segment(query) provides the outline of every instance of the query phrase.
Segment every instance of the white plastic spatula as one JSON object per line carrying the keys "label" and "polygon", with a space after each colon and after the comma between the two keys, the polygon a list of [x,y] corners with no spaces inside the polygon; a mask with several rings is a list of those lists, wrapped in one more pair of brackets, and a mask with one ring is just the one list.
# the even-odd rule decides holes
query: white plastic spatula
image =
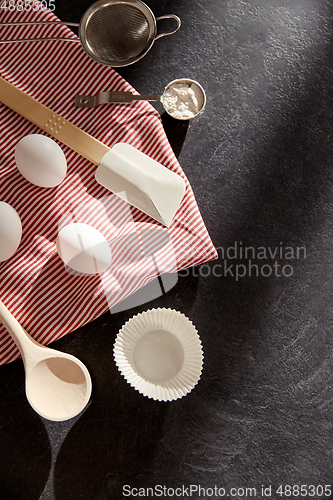
{"label": "white plastic spatula", "polygon": [[117,143],[103,157],[95,173],[95,178],[99,184],[112,191],[120,197],[164,225],[168,227],[172,222],[175,212],[178,208],[185,192],[185,185],[182,178],[159,163],[128,144],[122,143]]}
{"label": "white plastic spatula", "polygon": [[27,399],[34,410],[44,418],[54,421],[61,421],[69,419],[79,414],[86,406],[90,398],[92,387],[90,375],[86,367],[82,362],[72,355],[43,346],[34,340],[23,328],[2,302],[0,300],[0,319],[19,349],[23,359],[26,379],[25,386]]}
{"label": "white plastic spatula", "polygon": [[20,90],[3,78],[0,78],[0,101],[19,114],[99,167],[96,172],[96,180],[109,190],[123,198],[130,204],[147,214],[165,226],[170,225],[180,205],[185,192],[185,184],[184,179],[161,164],[128,144],[117,144],[111,149],[76,126]]}

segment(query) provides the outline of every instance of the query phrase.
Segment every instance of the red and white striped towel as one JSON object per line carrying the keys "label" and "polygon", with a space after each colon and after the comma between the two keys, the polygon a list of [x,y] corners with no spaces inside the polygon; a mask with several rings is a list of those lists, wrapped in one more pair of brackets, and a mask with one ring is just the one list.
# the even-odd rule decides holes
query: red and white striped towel
{"label": "red and white striped towel", "polygon": [[[19,140],[28,134],[44,132],[5,106],[0,103],[0,200],[11,204],[20,215],[23,229],[21,244],[13,257],[0,265],[0,298],[24,327],[39,343],[47,344],[91,321],[156,277],[156,264],[159,272],[175,272],[213,259],[217,256],[200,214],[191,188],[168,142],[158,113],[148,102],[138,101],[130,105],[108,105],[90,109],[74,107],[74,96],[78,94],[94,95],[103,90],[134,91],[132,87],[111,68],[96,63],[84,51],[80,43],[60,41],[46,42],[26,42],[0,45],[0,75],[22,90],[110,147],[117,142],[127,142],[182,176],[186,183],[186,194],[172,224],[168,230],[96,183],[94,176],[96,167],[69,148],[60,143],[67,159],[68,173],[62,184],[54,188],[42,188],[32,185],[22,177],[15,165],[14,150]],[[56,251],[55,242],[59,229],[71,221],[88,223],[100,230],[112,245],[113,263],[103,276],[78,276],[66,270]],[[66,26],[56,25],[0,27],[0,39],[59,36],[76,37]],[[51,11],[40,8],[34,10],[0,9],[0,22],[43,20],[58,20]],[[0,324],[0,365],[20,357],[18,350],[4,328]],[[149,244],[158,248],[151,259],[152,251],[146,250],[138,259],[138,241],[142,246],[142,235],[157,228],[161,231],[150,237]],[[164,245],[158,244],[162,234]]]}

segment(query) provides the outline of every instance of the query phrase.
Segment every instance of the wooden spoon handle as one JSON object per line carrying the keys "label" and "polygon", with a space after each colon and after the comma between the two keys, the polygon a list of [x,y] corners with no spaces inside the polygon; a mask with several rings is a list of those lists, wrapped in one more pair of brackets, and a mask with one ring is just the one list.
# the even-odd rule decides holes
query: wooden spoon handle
{"label": "wooden spoon handle", "polygon": [[0,299],[0,319],[3,324],[10,335],[16,344],[24,360],[26,354],[34,349],[33,344],[39,345],[23,328],[20,324],[12,314],[3,303]]}

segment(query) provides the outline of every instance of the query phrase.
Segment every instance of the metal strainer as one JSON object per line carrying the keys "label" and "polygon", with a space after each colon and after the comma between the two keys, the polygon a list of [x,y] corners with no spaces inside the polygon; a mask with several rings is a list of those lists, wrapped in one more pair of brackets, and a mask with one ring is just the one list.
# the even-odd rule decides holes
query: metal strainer
{"label": "metal strainer", "polygon": [[[158,38],[175,33],[180,28],[181,22],[177,15],[170,14],[156,18],[150,8],[140,0],[99,0],[90,6],[83,16],[79,24],[56,21],[26,22],[0,23],[0,26],[18,25],[59,24],[79,27],[79,39],[58,37],[46,38],[37,38],[6,40],[1,40],[0,43],[7,43],[31,41],[62,40],[68,41],[81,42],[82,46],[89,56],[98,62],[109,66],[118,67],[126,66],[134,63],[140,59],[147,53]],[[163,19],[173,19],[177,22],[174,30],[157,34],[157,21]]]}

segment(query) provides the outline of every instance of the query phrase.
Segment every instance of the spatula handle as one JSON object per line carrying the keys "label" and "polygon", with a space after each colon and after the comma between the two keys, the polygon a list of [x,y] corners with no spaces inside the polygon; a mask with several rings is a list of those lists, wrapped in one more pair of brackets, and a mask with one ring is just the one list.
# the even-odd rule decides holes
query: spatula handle
{"label": "spatula handle", "polygon": [[91,136],[67,120],[36,100],[0,76],[0,101],[11,109],[25,118],[53,137],[72,149],[96,165],[99,165],[101,160],[106,153],[110,150],[107,146]]}

